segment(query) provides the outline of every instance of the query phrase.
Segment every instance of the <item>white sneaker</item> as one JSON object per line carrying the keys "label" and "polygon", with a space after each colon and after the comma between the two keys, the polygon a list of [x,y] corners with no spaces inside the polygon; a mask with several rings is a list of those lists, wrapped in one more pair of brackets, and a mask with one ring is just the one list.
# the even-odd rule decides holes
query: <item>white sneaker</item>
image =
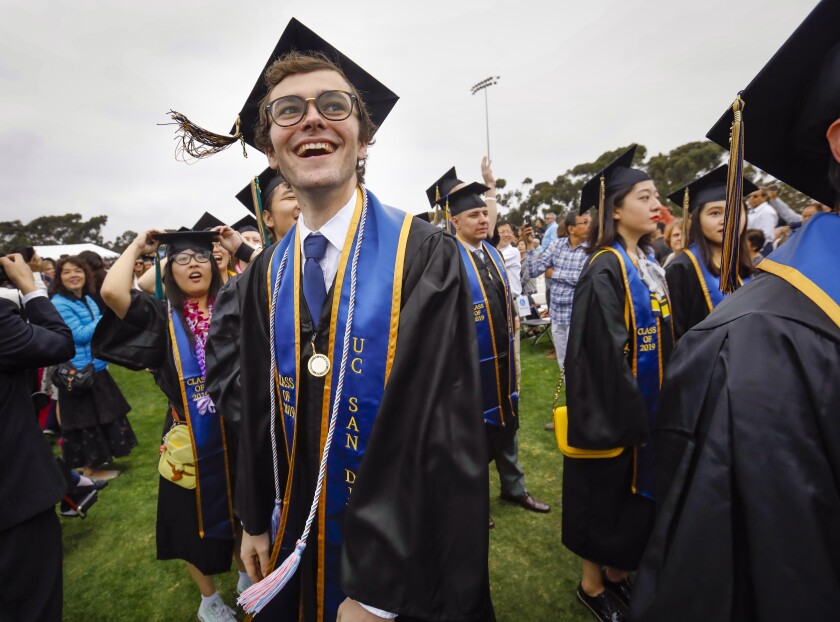
{"label": "white sneaker", "polygon": [[208,604],[202,603],[198,611],[197,618],[202,622],[237,622],[233,610],[229,607],[225,605],[221,596],[217,594],[215,598]]}
{"label": "white sneaker", "polygon": [[238,580],[236,591],[239,596],[240,594],[253,585],[253,583],[249,577],[245,576],[240,576]]}

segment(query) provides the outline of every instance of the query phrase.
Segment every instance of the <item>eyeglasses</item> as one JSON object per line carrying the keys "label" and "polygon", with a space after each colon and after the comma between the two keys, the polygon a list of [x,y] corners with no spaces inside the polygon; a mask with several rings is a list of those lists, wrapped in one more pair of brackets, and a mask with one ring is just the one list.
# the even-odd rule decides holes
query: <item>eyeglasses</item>
{"label": "eyeglasses", "polygon": [[354,103],[359,99],[356,95],[341,90],[333,90],[324,92],[313,98],[304,98],[293,95],[281,97],[270,102],[265,109],[270,118],[279,126],[286,127],[298,124],[305,116],[309,100],[313,101],[316,109],[323,118],[332,121],[341,121],[346,119],[351,115]]}
{"label": "eyeglasses", "polygon": [[211,257],[211,251],[202,250],[191,254],[192,253],[181,252],[173,255],[171,258],[176,264],[184,266],[189,264],[193,259],[199,263],[207,263]]}

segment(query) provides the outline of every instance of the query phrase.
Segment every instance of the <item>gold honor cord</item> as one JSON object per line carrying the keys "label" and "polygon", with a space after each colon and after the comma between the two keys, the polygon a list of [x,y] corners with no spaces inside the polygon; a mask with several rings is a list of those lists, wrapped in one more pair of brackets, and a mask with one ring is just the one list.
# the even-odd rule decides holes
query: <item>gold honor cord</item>
{"label": "gold honor cord", "polygon": [[740,249],[740,228],[743,192],[744,127],[742,113],[744,106],[744,102],[739,93],[732,105],[733,119],[730,136],[730,155],[726,191],[726,202],[721,262],[721,269],[720,288],[722,293],[727,294],[732,293],[736,288]]}
{"label": "gold honor cord", "polygon": [[241,142],[243,157],[248,157],[245,145],[245,140],[240,128],[240,117],[236,117],[234,135],[222,135],[211,132],[195,124],[180,112],[170,110],[168,114],[175,123],[167,123],[158,125],[177,125],[175,155],[178,159],[190,164],[190,159],[202,159],[223,151],[236,142]]}

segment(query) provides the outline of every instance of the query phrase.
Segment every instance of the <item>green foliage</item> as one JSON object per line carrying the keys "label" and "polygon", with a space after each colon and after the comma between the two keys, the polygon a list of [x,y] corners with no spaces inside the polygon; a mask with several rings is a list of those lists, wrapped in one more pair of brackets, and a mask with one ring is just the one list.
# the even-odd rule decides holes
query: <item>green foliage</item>
{"label": "green foliage", "polygon": [[108,220],[108,215],[102,215],[83,220],[81,214],[70,213],[62,215],[41,216],[24,225],[20,220],[0,222],[0,252],[15,246],[29,246],[91,243],[108,248],[121,253],[136,236],[136,232],[126,231],[114,241],[109,243],[104,241],[101,230]]}
{"label": "green foliage", "polygon": [[[109,367],[133,409],[128,416],[140,443],[129,456],[115,462],[121,473],[104,491],[86,519],[62,519],[64,546],[64,621],[69,622],[133,622],[137,620],[194,620],[201,599],[182,561],[156,561],[155,522],[157,499],[157,465],[166,401],[148,372],[131,372],[113,365]],[[573,596],[580,576],[580,561],[560,544],[562,461],[552,434],[542,429],[549,419],[554,389],[559,372],[555,360],[545,357],[551,346],[547,341],[533,348],[530,341],[522,341],[522,382],[519,440],[519,459],[526,473],[529,492],[553,506],[549,514],[535,514],[499,499],[499,478],[491,464],[490,483],[491,513],[497,526],[490,534],[490,568],[492,596],[499,621],[549,621],[586,622],[592,618]],[[225,602],[233,607],[237,577],[234,566],[232,571],[215,579]]]}
{"label": "green foliage", "polygon": [[700,176],[709,172],[724,163],[727,153],[716,144],[709,141],[698,141],[679,146],[667,154],[659,154],[650,158],[646,165],[647,172],[653,179],[663,201],[671,194]]}

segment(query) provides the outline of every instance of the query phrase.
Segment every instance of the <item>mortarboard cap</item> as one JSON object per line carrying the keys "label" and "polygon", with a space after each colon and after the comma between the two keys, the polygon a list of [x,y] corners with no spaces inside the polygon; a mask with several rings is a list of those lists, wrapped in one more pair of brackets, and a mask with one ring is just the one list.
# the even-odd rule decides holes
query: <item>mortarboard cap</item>
{"label": "mortarboard cap", "polygon": [[224,226],[225,223],[208,212],[206,211],[192,227],[192,231],[201,231],[210,229],[219,226]]}
{"label": "mortarboard cap", "polygon": [[[827,179],[827,167],[831,155],[826,138],[826,132],[830,124],[840,117],[840,35],[836,32],[840,19],[840,3],[836,0],[822,0],[739,96],[743,101],[742,123],[749,134],[744,141],[743,159],[812,198],[827,205],[834,205],[835,193]],[[706,136],[728,150],[732,114],[728,110],[711,129]]]}
{"label": "mortarboard cap", "polygon": [[229,136],[211,133],[193,124],[185,116],[173,111],[169,114],[180,127],[179,132],[181,140],[178,150],[194,158],[202,158],[218,152],[240,140],[255,148],[255,130],[259,117],[259,104],[268,92],[264,77],[267,69],[282,56],[293,51],[322,53],[343,71],[351,85],[358,93],[376,127],[380,126],[398,100],[398,96],[344,54],[296,19],[292,18],[260,73],[253,88],[241,110]]}
{"label": "mortarboard cap", "polygon": [[489,187],[476,182],[472,182],[454,190],[451,190],[437,201],[438,205],[448,204],[449,216],[456,216],[465,211],[479,207],[487,207],[481,195],[488,191]]}
{"label": "mortarboard cap", "polygon": [[413,216],[425,222],[430,223],[432,222],[432,217],[431,213],[426,211],[427,212],[423,212],[416,214]]}
{"label": "mortarboard cap", "polygon": [[[278,186],[285,183],[285,179],[274,170],[269,167],[259,174],[258,178],[260,183],[260,199],[262,203],[262,208],[265,209],[271,199],[271,195]],[[236,194],[236,198],[255,216],[258,212],[257,207],[254,202],[254,196],[252,184],[253,180]]]}
{"label": "mortarboard cap", "polygon": [[249,214],[245,216],[238,221],[232,224],[231,227],[236,231],[240,233],[248,232],[250,231],[259,233],[258,223],[255,217]]}
{"label": "mortarboard cap", "polygon": [[457,178],[455,167],[452,167],[430,187],[426,191],[427,197],[432,208],[439,204],[439,200],[449,194],[453,188],[463,183],[462,181]]}
{"label": "mortarboard cap", "polygon": [[[620,190],[650,179],[649,175],[643,171],[631,167],[637,146],[634,144],[585,183],[581,191],[580,213],[582,214],[593,207],[602,212],[600,202]],[[601,190],[603,185],[603,197]]]}
{"label": "mortarboard cap", "polygon": [[[736,289],[740,247],[740,204],[743,165],[744,159],[816,200],[832,205],[835,201],[835,194],[827,175],[831,155],[825,135],[830,124],[840,116],[840,41],[837,34],[837,25],[840,21],[840,1],[822,0],[750,83],[736,98],[731,107],[708,132],[707,137],[730,151],[730,172],[727,187],[727,205],[721,261],[721,290],[726,294]],[[745,140],[745,130],[749,125],[750,140]]]}
{"label": "mortarboard cap", "polygon": [[[728,175],[728,165],[723,165],[700,177],[667,197],[676,205],[691,213],[698,207],[714,201],[724,201],[726,197],[726,186]],[[744,196],[748,195],[757,190],[757,186],[748,180],[744,178],[743,191]],[[686,196],[689,200],[686,206]]]}
{"label": "mortarboard cap", "polygon": [[166,252],[167,256],[189,249],[200,250],[212,250],[214,241],[217,237],[217,233],[212,231],[196,230],[181,231],[155,234],[153,237],[161,244],[167,246]]}

